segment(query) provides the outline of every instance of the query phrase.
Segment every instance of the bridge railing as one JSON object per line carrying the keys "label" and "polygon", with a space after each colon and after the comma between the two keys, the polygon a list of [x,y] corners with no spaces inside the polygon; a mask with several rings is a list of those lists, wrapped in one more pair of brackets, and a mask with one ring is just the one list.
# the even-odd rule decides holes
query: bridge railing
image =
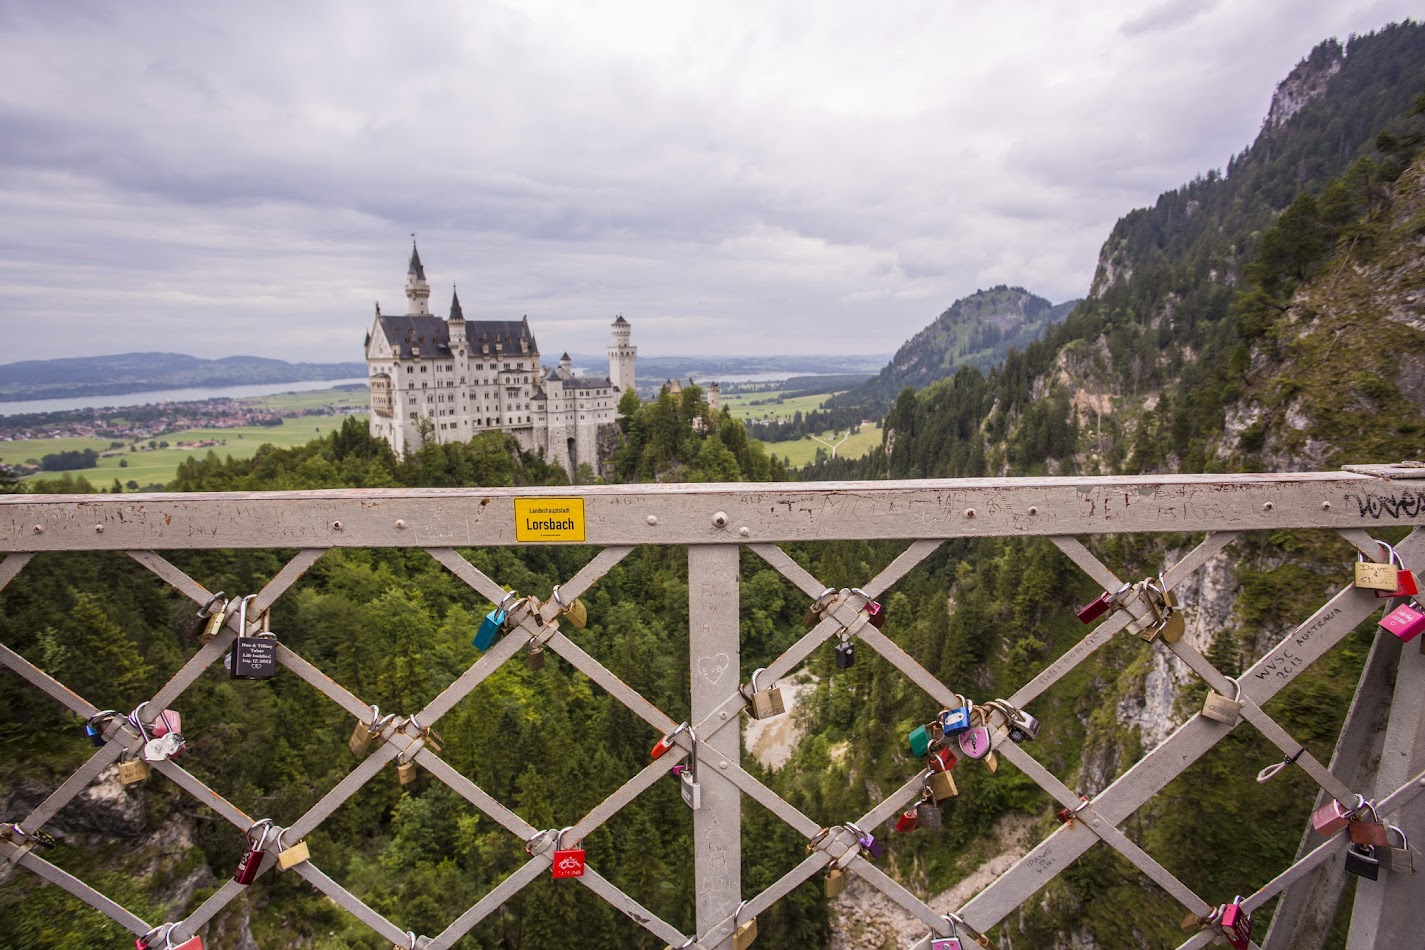
{"label": "bridge railing", "polygon": [[[1425,657],[1387,634],[1377,638],[1332,763],[1322,763],[1264,712],[1263,706],[1383,605],[1372,591],[1346,585],[1233,681],[1183,638],[1173,591],[1244,533],[1331,528],[1373,562],[1387,559],[1374,529],[1425,524],[1425,469],[1407,463],[1334,472],[1257,475],[1000,479],[861,483],[603,486],[561,489],[354,490],[193,494],[0,497],[0,588],[14,582],[36,552],[122,551],[200,607],[212,593],[157,551],[255,548],[298,550],[253,599],[246,614],[250,635],[273,603],[331,548],[420,548],[495,605],[507,600],[505,588],[460,553],[461,548],[579,543],[601,550],[553,595],[509,602],[502,636],[424,708],[380,726],[367,756],[303,815],[286,816],[257,855],[259,877],[392,762],[423,769],[526,844],[529,859],[435,936],[417,935],[377,912],[307,859],[291,868],[395,947],[449,948],[599,827],[694,751],[691,734],[559,630],[556,618],[637,545],[676,545],[688,548],[691,730],[696,736],[700,803],[693,813],[697,932],[683,934],[601,876],[594,853],[577,881],[672,947],[732,948],[735,931],[833,862],[860,877],[926,925],[917,949],[955,928],[989,946],[987,933],[1096,843],[1114,849],[1199,921],[1182,947],[1199,948],[1223,936],[1222,895],[1198,895],[1120,830],[1124,821],[1240,724],[1258,731],[1322,788],[1317,803],[1373,800],[1377,812],[1410,830],[1425,816],[1410,804],[1425,787],[1421,714]],[[741,719],[752,685],[739,682],[739,559],[742,548],[755,553],[821,609],[817,623],[761,673],[763,687],[791,673],[828,640],[859,640],[947,710],[970,701],[965,684],[942,683],[877,627],[871,605],[948,538],[1046,536],[1105,591],[1105,619],[998,706],[975,703],[994,732],[994,752],[1073,816],[947,918],[868,859],[856,832],[876,830],[922,799],[929,773],[920,771],[867,811],[827,830],[741,767]],[[534,645],[561,657],[671,741],[668,753],[636,773],[561,836],[534,826],[444,761],[426,732],[502,665]],[[1240,703],[1240,719],[1194,716],[1091,799],[1083,799],[1004,731],[1009,719],[1125,631],[1169,652],[1218,694]],[[52,863],[38,849],[46,824],[112,764],[142,754],[146,729],[232,647],[239,622],[234,609],[213,639],[194,653],[131,721],[121,715],[100,723],[105,745],[0,838],[0,857],[48,880],[159,947],[190,939],[243,891],[230,879],[178,921],[146,921]],[[1305,838],[1297,860],[1240,901],[1245,914],[1286,893],[1265,947],[1319,946],[1342,886],[1341,857],[1350,842],[1344,829],[1327,838]],[[806,857],[760,894],[741,891],[741,797],[750,796],[808,840]],[[1407,873],[1357,882],[1350,947],[1401,945],[1383,941],[1425,931],[1417,888]],[[902,554],[858,588],[829,589],[778,546],[787,541],[908,539]],[[1197,547],[1142,582],[1122,578],[1078,539],[1103,533],[1201,533]],[[303,658],[297,640],[276,646],[276,661],[358,720],[370,719],[371,706]],[[254,819],[172,760],[159,754],[151,767],[243,832]],[[0,663],[87,720],[101,711],[9,647],[0,645]],[[1425,563],[1425,535],[1416,530],[1394,548],[1408,566]]]}

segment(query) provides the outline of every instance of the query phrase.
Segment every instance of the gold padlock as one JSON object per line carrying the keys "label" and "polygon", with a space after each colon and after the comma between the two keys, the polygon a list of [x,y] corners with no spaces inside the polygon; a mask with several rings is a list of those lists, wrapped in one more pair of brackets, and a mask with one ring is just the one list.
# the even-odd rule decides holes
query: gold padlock
{"label": "gold padlock", "polygon": [[358,757],[365,755],[373,741],[394,718],[394,714],[381,717],[378,706],[372,705],[372,719],[370,724],[359,721],[349,741],[349,750]]}
{"label": "gold padlock", "polygon": [[1354,587],[1373,590],[1396,591],[1398,583],[1398,572],[1396,567],[1389,563],[1381,563],[1365,560],[1363,556],[1355,565]]}
{"label": "gold padlock", "polygon": [[398,781],[400,785],[408,784],[416,778],[416,764],[413,759],[405,762],[398,762],[397,771]]}
{"label": "gold padlock", "polygon": [[[206,617],[207,621],[200,635],[200,645],[207,645],[213,641],[222,628],[225,621],[228,603],[224,598],[224,592],[217,592],[199,612],[199,617]],[[221,601],[221,605],[214,609],[214,605]]]}
{"label": "gold padlock", "polygon": [[122,784],[129,785],[146,780],[151,775],[151,769],[148,762],[138,757],[131,759],[120,758],[118,765],[118,776]]}
{"label": "gold padlock", "polygon": [[834,898],[843,892],[846,886],[845,872],[839,868],[831,868],[827,873],[824,880],[825,888],[825,896],[829,899]]}
{"label": "gold padlock", "polygon": [[937,803],[958,795],[958,790],[951,774],[947,769],[946,770],[932,771],[929,777],[929,785],[932,793]]}
{"label": "gold padlock", "polygon": [[747,950],[754,942],[757,936],[757,920],[755,916],[735,928],[733,935],[733,950]]}
{"label": "gold padlock", "polygon": [[1209,692],[1204,702],[1202,713],[1203,717],[1234,726],[1240,717],[1241,704],[1240,699],[1241,689],[1236,680],[1229,680],[1237,690],[1232,700],[1214,691]]}
{"label": "gold padlock", "polygon": [[296,865],[310,860],[310,853],[308,844],[303,840],[290,847],[283,847],[283,837],[288,829],[284,829],[279,835],[277,840],[278,846],[277,863],[280,871],[285,871]]}
{"label": "gold padlock", "polygon": [[751,678],[751,689],[749,715],[754,719],[761,720],[786,713],[780,687],[772,687],[766,690],[758,690],[757,676],[763,672],[763,667],[753,671]]}
{"label": "gold padlock", "polygon": [[568,617],[572,625],[577,629],[585,629],[587,622],[587,607],[577,598],[566,604],[560,595],[558,586],[554,586],[552,594],[553,598],[560,607],[560,613]]}

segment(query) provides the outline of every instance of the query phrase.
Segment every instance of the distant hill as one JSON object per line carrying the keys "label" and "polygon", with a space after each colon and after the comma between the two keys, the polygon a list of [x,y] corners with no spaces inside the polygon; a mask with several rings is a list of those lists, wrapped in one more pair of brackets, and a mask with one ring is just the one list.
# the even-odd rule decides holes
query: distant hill
{"label": "distant hill", "polygon": [[171,353],[131,353],[117,355],[24,361],[0,365],[0,398],[20,400],[116,394],[198,386],[219,386],[340,379],[366,376],[365,363],[289,363],[281,360],[239,355],[212,360]]}
{"label": "distant hill", "polygon": [[1075,300],[1054,305],[1020,287],[997,286],[957,301],[928,326],[905,343],[875,379],[827,402],[827,408],[860,406],[877,413],[885,412],[903,388],[921,389],[938,380],[953,376],[962,366],[972,366],[986,372],[999,365],[1011,349],[1021,350],[1040,336],[1046,327],[1063,319],[1079,301]]}

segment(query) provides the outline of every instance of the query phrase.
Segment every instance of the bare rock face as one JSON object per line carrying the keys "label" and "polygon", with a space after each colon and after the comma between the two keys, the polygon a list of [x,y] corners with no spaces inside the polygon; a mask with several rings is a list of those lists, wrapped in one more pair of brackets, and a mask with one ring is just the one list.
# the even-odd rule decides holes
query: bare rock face
{"label": "bare rock face", "polygon": [[[145,832],[143,791],[126,789],[118,780],[117,766],[109,766],[46,826],[46,830],[61,836],[78,833],[90,833],[126,839],[137,838]],[[54,788],[27,778],[19,780],[8,789],[0,809],[0,814],[15,820],[34,809],[52,793]]]}
{"label": "bare rock face", "polygon": [[1345,52],[1338,43],[1333,41],[1320,45],[1310,58],[1302,60],[1276,88],[1268,114],[1264,123],[1265,129],[1275,129],[1285,123],[1311,101],[1323,93],[1329,80],[1341,70]]}

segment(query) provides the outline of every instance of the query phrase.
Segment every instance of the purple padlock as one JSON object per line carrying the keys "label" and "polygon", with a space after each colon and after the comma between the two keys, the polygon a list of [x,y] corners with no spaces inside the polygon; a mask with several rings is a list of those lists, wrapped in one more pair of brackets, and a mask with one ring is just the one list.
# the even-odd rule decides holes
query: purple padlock
{"label": "purple padlock", "polygon": [[882,857],[884,853],[884,846],[872,835],[866,834],[858,837],[858,842],[872,859],[878,859]]}
{"label": "purple padlock", "polygon": [[1377,625],[1388,631],[1404,642],[1409,642],[1425,631],[1425,613],[1421,612],[1420,605],[1413,601],[1409,604],[1401,604],[1385,616]]}
{"label": "purple padlock", "polygon": [[962,752],[968,757],[974,759],[982,759],[991,749],[991,743],[989,729],[985,726],[974,726],[959,734],[958,742]]}

